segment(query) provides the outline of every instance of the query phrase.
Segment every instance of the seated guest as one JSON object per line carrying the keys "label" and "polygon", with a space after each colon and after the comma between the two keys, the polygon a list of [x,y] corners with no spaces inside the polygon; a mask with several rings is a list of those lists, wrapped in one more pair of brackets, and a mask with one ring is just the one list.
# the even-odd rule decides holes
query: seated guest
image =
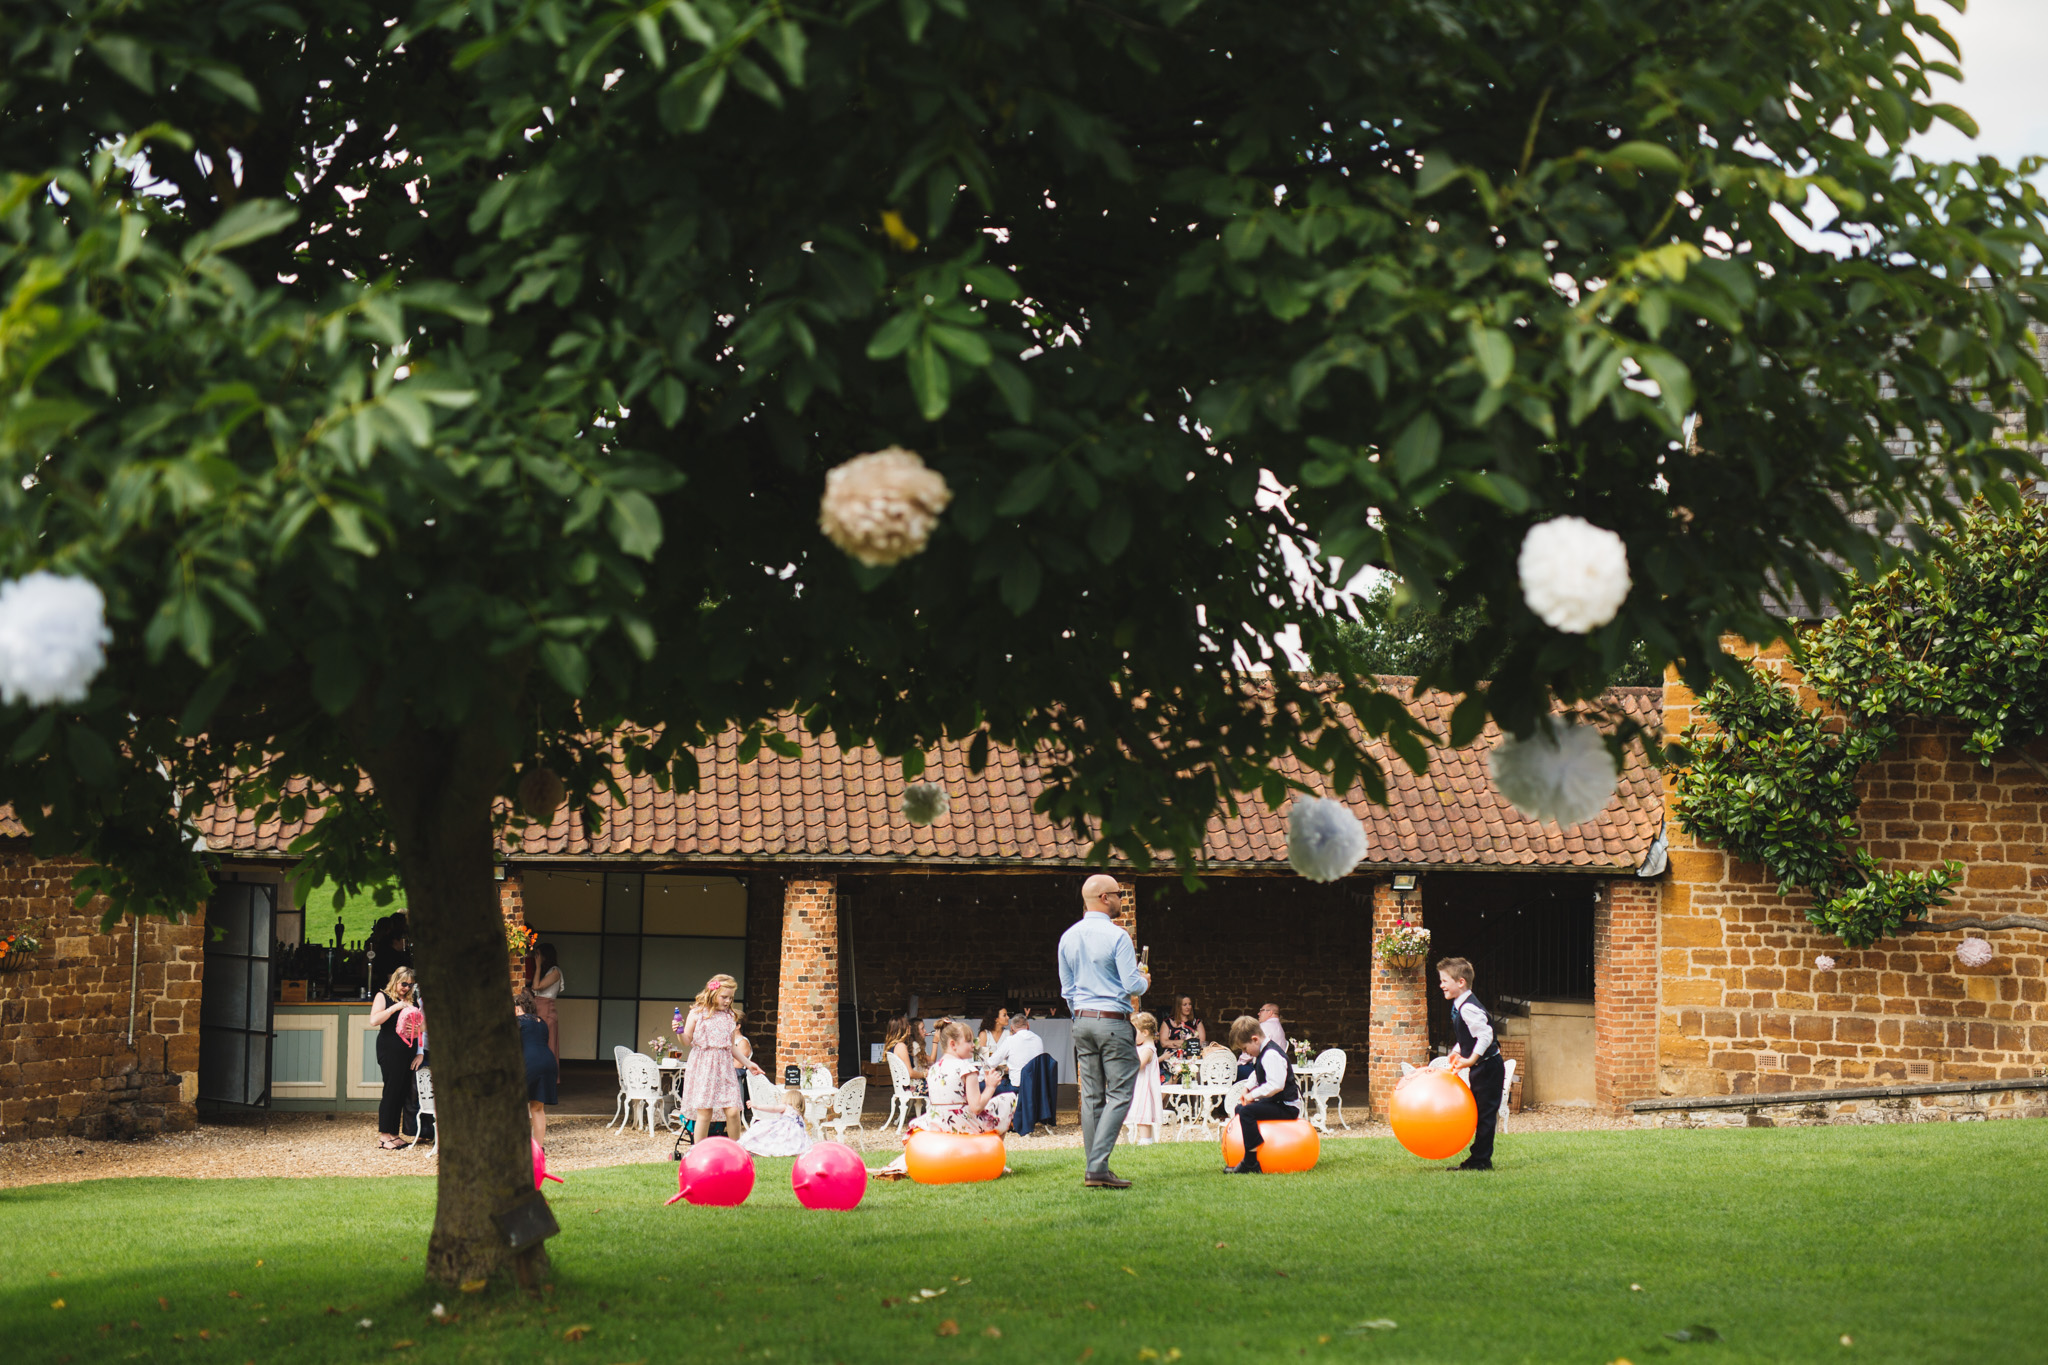
{"label": "seated guest", "polygon": [[913,1093],[924,1094],[927,1072],[923,1065],[923,1040],[921,1027],[917,1021],[900,1015],[891,1019],[885,1031],[884,1047],[886,1052],[902,1061],[909,1074],[909,1088]]}
{"label": "seated guest", "polygon": [[1198,1055],[1208,1043],[1204,1023],[1196,1016],[1191,996],[1181,995],[1177,1000],[1172,1013],[1165,1021],[1160,1041],[1166,1050],[1190,1056]]}
{"label": "seated guest", "polygon": [[1009,1081],[1013,1083],[1020,1078],[1026,1064],[1045,1052],[1043,1040],[1029,1025],[1028,1017],[1018,1015],[1009,1020],[1009,1032],[988,1059],[991,1069],[1006,1071]]}
{"label": "seated guest", "polygon": [[1289,1048],[1288,1039],[1280,1018],[1279,1010],[1276,1004],[1268,1003],[1259,1008],[1258,1019],[1260,1029],[1266,1038],[1277,1045],[1285,1052]]}
{"label": "seated guest", "polygon": [[1244,1092],[1233,1121],[1238,1122],[1246,1156],[1237,1166],[1226,1168],[1229,1173],[1262,1173],[1256,1150],[1263,1140],[1257,1124],[1262,1120],[1287,1120],[1301,1117],[1300,1092],[1286,1050],[1266,1036],[1259,1020],[1243,1015],[1231,1024],[1230,1043],[1251,1063],[1253,1084]]}
{"label": "seated guest", "polygon": [[989,1059],[1000,1045],[1008,1031],[1009,1015],[1007,1008],[999,1006],[983,1022],[983,1026],[976,1039],[976,1055],[984,1059]]}

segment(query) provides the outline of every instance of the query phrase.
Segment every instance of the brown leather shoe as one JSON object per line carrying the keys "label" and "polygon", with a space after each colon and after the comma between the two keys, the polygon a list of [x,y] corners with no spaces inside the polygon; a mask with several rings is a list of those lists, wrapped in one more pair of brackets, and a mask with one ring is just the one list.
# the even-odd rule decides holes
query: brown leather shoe
{"label": "brown leather shoe", "polygon": [[1106,1169],[1100,1172],[1092,1172],[1084,1176],[1083,1187],[1094,1188],[1128,1189],[1132,1183]]}

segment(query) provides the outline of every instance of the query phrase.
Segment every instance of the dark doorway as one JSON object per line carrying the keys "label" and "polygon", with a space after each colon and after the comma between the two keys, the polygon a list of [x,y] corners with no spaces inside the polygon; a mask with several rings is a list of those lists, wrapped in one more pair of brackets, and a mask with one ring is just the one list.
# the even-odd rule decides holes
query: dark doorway
{"label": "dark doorway", "polygon": [[1476,994],[1494,1012],[1525,1001],[1592,1001],[1593,997],[1593,925],[1598,886],[1596,879],[1554,875],[1475,874],[1430,876],[1423,884],[1424,922],[1432,933],[1431,961],[1426,969],[1432,1049],[1448,1046],[1451,1040],[1449,1008],[1436,989],[1435,960],[1455,955],[1473,962]]}
{"label": "dark doorway", "polygon": [[276,887],[264,883],[239,882],[219,885],[207,905],[203,969],[198,1100],[249,1107],[268,1105],[271,1080],[272,1007],[271,956]]}

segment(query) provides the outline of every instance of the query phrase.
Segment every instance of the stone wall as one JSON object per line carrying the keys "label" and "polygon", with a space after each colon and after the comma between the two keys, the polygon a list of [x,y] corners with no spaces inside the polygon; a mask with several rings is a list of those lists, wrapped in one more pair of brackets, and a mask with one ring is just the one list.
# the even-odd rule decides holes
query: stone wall
{"label": "stone wall", "polygon": [[2039,1082],[2008,1082],[1995,1085],[1891,1087],[1887,1088],[1836,1090],[1794,1098],[1759,1097],[1756,1103],[1737,1105],[1701,1103],[1689,1106],[1673,1102],[1654,1102],[1637,1110],[1634,1117],[1638,1128],[1796,1127],[1865,1124],[1980,1121],[2005,1118],[2048,1118],[2048,1089]]}
{"label": "stone wall", "polygon": [[110,935],[99,932],[100,901],[75,909],[70,879],[83,864],[73,861],[42,861],[21,850],[0,851],[0,929],[25,929],[43,942],[30,968],[0,974],[0,1142],[56,1135],[95,1138],[131,1137],[195,1127],[203,931],[200,913],[178,925],[154,918],[143,925],[134,1047],[127,1042],[131,974],[136,942],[133,921],[123,921]]}
{"label": "stone wall", "polygon": [[[1781,897],[1763,869],[1687,840],[1672,819],[1671,867],[1662,902],[1657,1091],[1666,1096],[1729,1095],[1858,1086],[2028,1077],[2048,1072],[2048,936],[2033,930],[1986,931],[1995,955],[1984,967],[1965,967],[1953,956],[1963,932],[1916,933],[1852,951],[1805,921],[1803,896]],[[1960,729],[1915,723],[1894,752],[1864,769],[1861,818],[1869,848],[1893,865],[1920,868],[1951,858],[1964,863],[1964,876],[1943,916],[2048,913],[2048,782],[2035,767],[2009,754],[1987,767],[1964,753]],[[1665,726],[1674,738],[1694,717],[1693,695],[1673,680],[1666,687]],[[1782,645],[1758,656],[1790,685],[1798,679]],[[1816,968],[1821,956],[1833,958],[1833,970]]]}

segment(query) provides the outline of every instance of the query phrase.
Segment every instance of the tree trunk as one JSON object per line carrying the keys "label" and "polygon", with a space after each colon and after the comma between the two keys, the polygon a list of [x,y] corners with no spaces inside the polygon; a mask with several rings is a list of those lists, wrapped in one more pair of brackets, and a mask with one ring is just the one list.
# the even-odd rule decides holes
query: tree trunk
{"label": "tree trunk", "polygon": [[493,1217],[534,1196],[522,1056],[510,996],[508,953],[494,874],[493,797],[513,761],[486,722],[474,721],[458,732],[425,731],[409,726],[388,743],[359,747],[390,823],[406,896],[416,975],[429,1030],[439,1129],[436,1218],[426,1261],[428,1279],[453,1285],[488,1278],[508,1268],[527,1284],[549,1267],[544,1242],[515,1255]]}

